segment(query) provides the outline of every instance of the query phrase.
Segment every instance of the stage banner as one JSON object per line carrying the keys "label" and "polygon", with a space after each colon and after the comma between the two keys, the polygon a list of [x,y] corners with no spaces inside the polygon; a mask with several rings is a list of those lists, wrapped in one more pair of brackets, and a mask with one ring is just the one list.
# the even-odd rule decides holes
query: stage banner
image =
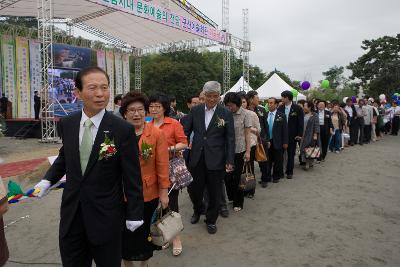
{"label": "stage banner", "polygon": [[129,92],[130,90],[130,69],[129,54],[123,54],[122,57],[123,75],[123,93],[125,94]]}
{"label": "stage banner", "polygon": [[113,110],[114,108],[114,81],[115,81],[114,77],[115,73],[114,68],[114,54],[112,50],[107,50],[106,53],[106,71],[109,76],[110,82],[110,96],[109,103],[107,107],[108,110]]}
{"label": "stage banner", "polygon": [[12,104],[12,118],[17,118],[17,96],[16,92],[15,61],[15,52],[14,39],[10,36],[6,35],[2,35],[1,38],[2,63],[3,88],[3,92]]}
{"label": "stage banner", "polygon": [[18,101],[17,112],[17,118],[31,118],[31,97],[30,90],[31,92],[30,83],[29,55],[29,48],[28,39],[23,37],[16,37],[16,59],[17,65],[16,63],[17,75],[17,97]]}
{"label": "stage banner", "polygon": [[63,44],[52,44],[53,54],[53,64],[54,68],[61,69],[61,68],[68,69],[80,70],[87,67],[91,65],[91,49]]}
{"label": "stage banner", "polygon": [[31,89],[31,115],[33,118],[35,114],[34,111],[34,91],[38,91],[40,95],[40,93],[42,84],[42,75],[41,70],[42,66],[41,51],[40,52],[41,46],[41,42],[37,40],[30,40],[29,43],[30,68],[30,73],[31,83],[30,81]]}
{"label": "stage banner", "polygon": [[116,53],[114,54],[115,62],[115,82],[116,86],[115,90],[116,94],[122,94],[124,90],[123,85],[123,71],[122,56],[120,53]]}
{"label": "stage banner", "polygon": [[103,69],[104,70],[106,70],[106,64],[105,51],[101,50],[97,50],[97,66]]}
{"label": "stage banner", "polygon": [[196,19],[190,17],[179,15],[166,8],[155,5],[146,0],[88,0],[88,1],[125,12],[137,16],[174,28],[184,31],[224,44],[227,42],[227,36],[226,32],[217,29],[201,22]]}

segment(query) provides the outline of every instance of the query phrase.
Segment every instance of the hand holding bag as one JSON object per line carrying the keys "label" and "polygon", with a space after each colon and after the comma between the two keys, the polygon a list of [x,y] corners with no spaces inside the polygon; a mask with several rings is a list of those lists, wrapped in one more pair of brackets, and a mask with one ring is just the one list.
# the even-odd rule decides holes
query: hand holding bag
{"label": "hand holding bag", "polygon": [[174,187],[176,189],[181,189],[187,187],[193,180],[193,178],[186,166],[186,163],[183,157],[179,155],[176,155],[175,150],[174,151],[173,156],[171,160],[169,162],[169,175],[171,183]]}
{"label": "hand holding bag", "polygon": [[160,205],[155,212],[155,216],[153,217],[153,221],[150,227],[150,231],[151,239],[153,244],[159,246],[163,246],[170,242],[184,229],[181,217],[179,213],[169,210],[163,215],[162,213],[163,211]]}
{"label": "hand holding bag", "polygon": [[256,187],[256,181],[255,176],[250,170],[250,163],[246,161],[243,167],[243,171],[239,185],[239,190],[243,191],[247,191],[254,190]]}
{"label": "hand holding bag", "polygon": [[260,135],[257,136],[257,141],[255,153],[255,160],[258,162],[264,162],[268,160],[264,147],[262,143]]}

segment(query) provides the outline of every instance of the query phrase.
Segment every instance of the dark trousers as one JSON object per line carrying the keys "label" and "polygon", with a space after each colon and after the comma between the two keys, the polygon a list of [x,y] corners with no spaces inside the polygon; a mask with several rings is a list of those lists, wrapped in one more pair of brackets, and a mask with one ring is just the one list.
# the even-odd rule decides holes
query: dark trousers
{"label": "dark trousers", "polygon": [[398,135],[400,121],[400,117],[399,116],[395,116],[392,120],[392,129],[391,134],[394,135]]}
{"label": "dark trousers", "polygon": [[[266,182],[268,182],[268,164],[269,158],[268,161],[262,162],[258,162],[259,167],[261,172],[261,181]],[[264,149],[268,156],[268,145],[263,144],[264,148]]]}
{"label": "dark trousers", "polygon": [[350,138],[349,143],[353,145],[353,144],[357,143],[357,136],[356,127],[357,129],[356,124],[356,119],[352,119],[350,124],[349,127],[349,132]]}
{"label": "dark trousers", "polygon": [[323,160],[324,160],[327,154],[328,147],[330,138],[330,133],[328,128],[325,128],[327,127],[323,125],[321,126],[320,127],[321,147],[321,154],[320,159]]}
{"label": "dark trousers", "polygon": [[[250,170],[253,175],[255,176],[255,156],[256,146],[252,146],[254,147],[251,147],[250,158],[250,163],[249,161],[250,166]],[[252,190],[247,192],[247,194],[249,194],[254,195],[255,193],[255,189]]]}
{"label": "dark trousers", "polygon": [[113,237],[113,239],[102,245],[96,246],[92,245],[88,239],[85,226],[83,219],[81,208],[78,208],[67,235],[59,238],[60,251],[63,267],[91,267],[93,259],[98,267],[121,267],[121,247],[122,243],[120,234]]}
{"label": "dark trousers", "polygon": [[341,130],[337,129],[336,128],[334,135],[331,139],[329,146],[329,148],[332,152],[335,151],[340,151],[340,149],[342,145],[342,135]]}
{"label": "dark trousers", "polygon": [[179,213],[179,203],[178,205],[179,190],[176,190],[174,189],[170,192],[169,197],[169,208],[173,211]]}
{"label": "dark trousers", "polygon": [[354,120],[355,127],[354,132],[355,130],[355,144],[360,143],[358,144],[363,144],[364,138],[364,119],[361,117],[359,117]]}
{"label": "dark trousers", "polygon": [[269,149],[268,150],[268,157],[269,155],[267,174],[267,182],[271,182],[271,179],[276,180],[280,180],[278,179],[283,178],[283,148],[279,149],[275,149],[274,146],[273,140],[271,140],[271,145]]}
{"label": "dark trousers", "polygon": [[296,152],[297,142],[289,142],[287,150],[287,159],[286,174],[289,175],[293,175],[294,164],[295,156]]}
{"label": "dark trousers", "polygon": [[364,140],[367,144],[368,143],[371,141],[372,125],[364,125]]}
{"label": "dark trousers", "polygon": [[[221,193],[220,206],[220,211],[228,209],[227,204],[226,188],[225,181],[226,178],[222,179]],[[209,200],[208,193],[207,189],[204,190],[203,201],[203,211],[207,210]],[[226,177],[227,174],[226,173],[224,177]],[[191,199],[193,198],[191,197],[190,197]],[[189,189],[188,192],[190,191]],[[190,196],[190,193],[189,194]]]}
{"label": "dark trousers", "polygon": [[206,223],[211,224],[215,224],[217,220],[219,212],[220,207],[221,197],[222,180],[224,176],[225,170],[208,170],[205,161],[204,154],[203,152],[196,167],[192,168],[193,180],[188,189],[190,192],[191,199],[193,204],[194,212],[198,214],[202,213],[204,208],[203,203],[203,197],[205,188],[207,188],[209,201],[208,202],[208,207],[206,213]]}
{"label": "dark trousers", "polygon": [[229,199],[233,200],[233,207],[239,207],[243,208],[244,196],[244,192],[240,190],[239,189],[239,185],[242,173],[243,173],[244,160],[244,156],[245,152],[241,152],[243,153],[236,153],[235,156],[234,162],[235,168],[230,178],[225,181],[227,190],[227,194]]}
{"label": "dark trousers", "polygon": [[34,107],[35,119],[38,120],[39,118],[40,109],[40,105],[36,105],[35,103]]}

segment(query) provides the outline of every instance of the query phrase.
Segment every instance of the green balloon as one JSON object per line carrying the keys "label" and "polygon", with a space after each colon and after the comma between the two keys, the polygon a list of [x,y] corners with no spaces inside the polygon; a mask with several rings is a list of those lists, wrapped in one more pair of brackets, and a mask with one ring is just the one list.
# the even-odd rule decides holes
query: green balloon
{"label": "green balloon", "polygon": [[299,93],[297,90],[293,89],[291,91],[294,97],[297,97]]}
{"label": "green balloon", "polygon": [[324,89],[328,89],[330,85],[330,84],[329,80],[323,80],[321,83],[321,87]]}
{"label": "green balloon", "polygon": [[400,94],[398,93],[393,94],[396,96],[399,96]]}

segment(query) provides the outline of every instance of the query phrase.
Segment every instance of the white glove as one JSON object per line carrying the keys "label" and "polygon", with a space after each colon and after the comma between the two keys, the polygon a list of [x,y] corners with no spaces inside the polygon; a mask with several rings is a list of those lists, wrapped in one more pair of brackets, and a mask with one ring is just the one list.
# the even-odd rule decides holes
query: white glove
{"label": "white glove", "polygon": [[143,220],[139,221],[134,221],[126,220],[126,225],[127,229],[131,231],[132,232],[133,232],[143,224],[144,222]]}
{"label": "white glove", "polygon": [[50,190],[51,185],[50,181],[46,180],[41,180],[39,183],[34,186],[34,188],[36,193],[35,195],[40,198],[45,197],[43,196],[47,195]]}

